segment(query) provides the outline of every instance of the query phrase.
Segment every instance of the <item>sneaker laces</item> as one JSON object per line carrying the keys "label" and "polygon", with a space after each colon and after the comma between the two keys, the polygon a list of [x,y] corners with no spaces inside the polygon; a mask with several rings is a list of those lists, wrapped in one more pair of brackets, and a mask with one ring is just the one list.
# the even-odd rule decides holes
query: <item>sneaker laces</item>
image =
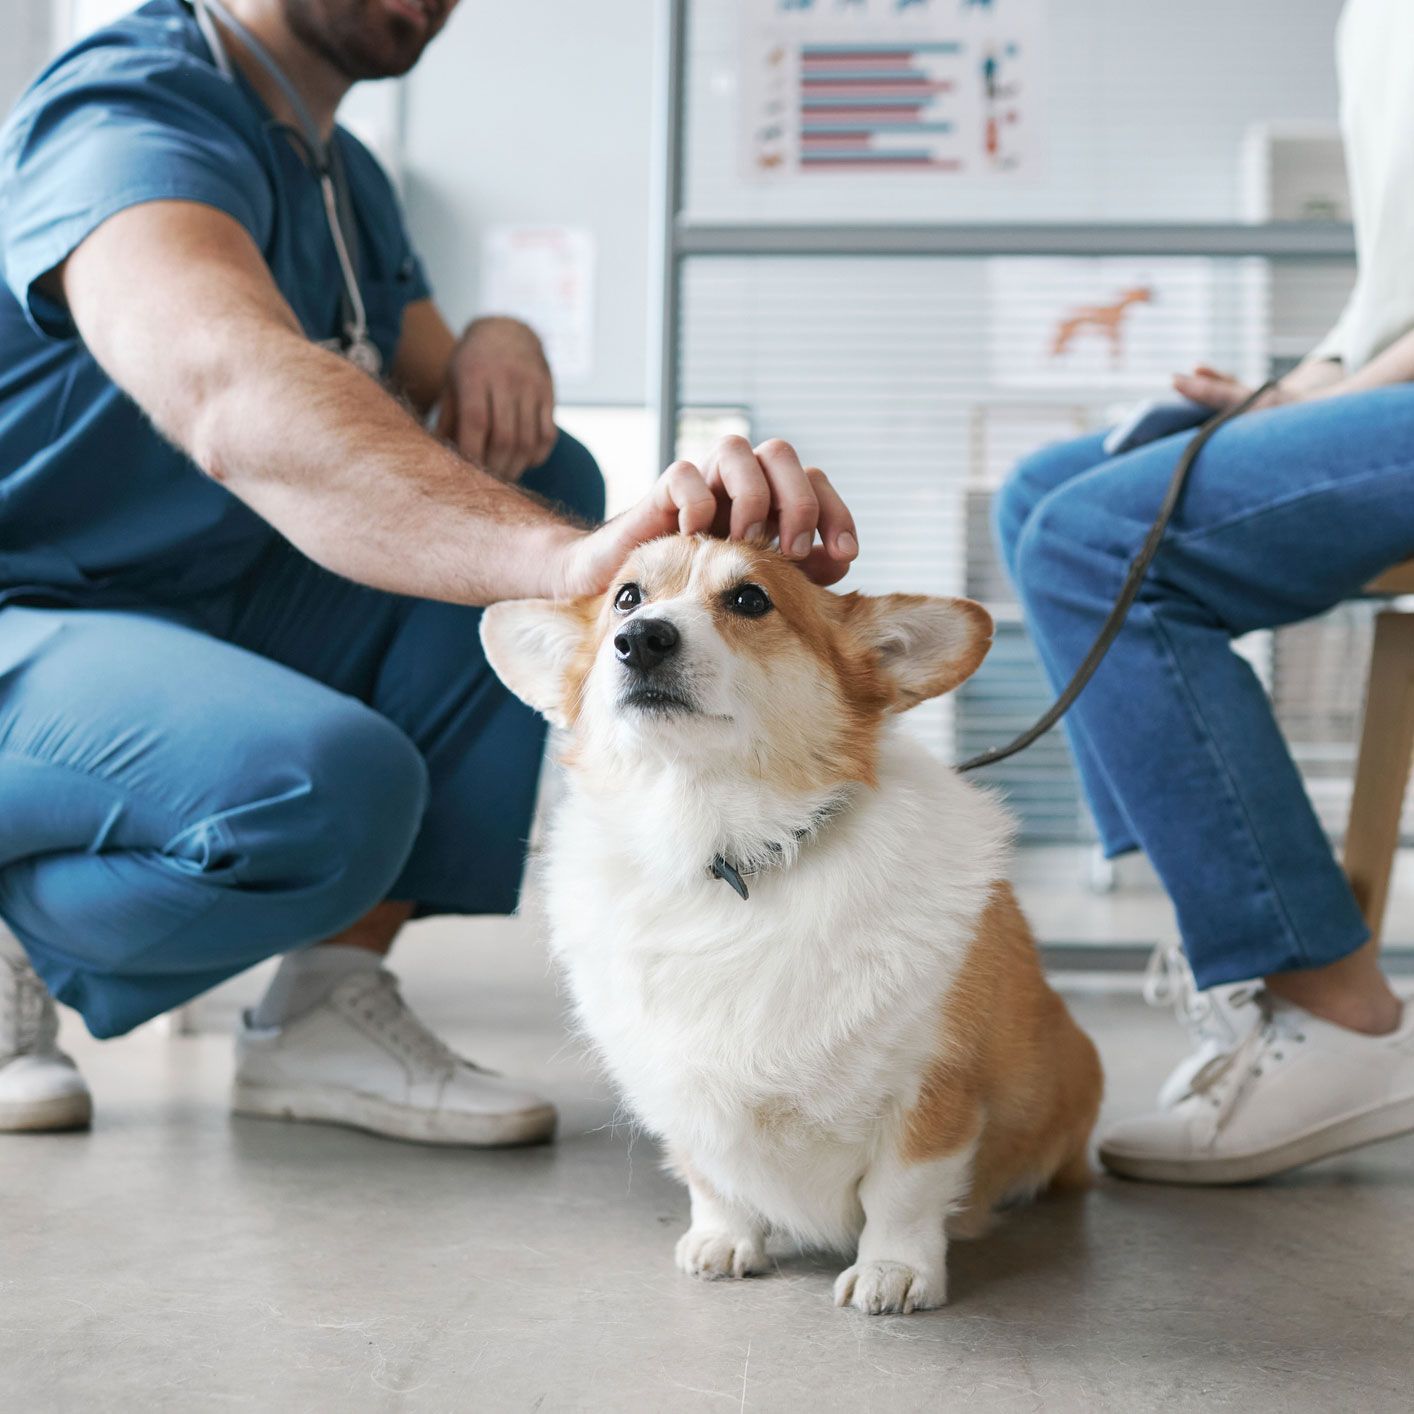
{"label": "sneaker laces", "polygon": [[381,969],[368,974],[368,981],[351,1000],[357,1012],[382,1039],[417,1068],[448,1076],[461,1066],[480,1071],[481,1067],[459,1055],[424,1024],[408,1006],[401,994],[396,977],[390,972]]}
{"label": "sneaker laces", "polygon": [[1199,989],[1181,944],[1175,939],[1158,944],[1151,953],[1143,982],[1143,995],[1145,1002],[1154,1007],[1170,1006],[1194,1043],[1216,1042],[1228,1048],[1239,1039],[1226,1011],[1245,1006],[1260,990],[1257,984],[1241,984],[1229,990]]}
{"label": "sneaker laces", "polygon": [[1152,1006],[1170,1006],[1190,1040],[1191,1052],[1177,1065],[1159,1090],[1158,1102],[1161,1109],[1169,1109],[1187,1094],[1192,1078],[1202,1066],[1234,1049],[1251,1029],[1251,1020],[1243,1014],[1256,994],[1260,984],[1236,984],[1200,990],[1180,944],[1173,940],[1155,946],[1149,960],[1143,984],[1144,999]]}
{"label": "sneaker laces", "polygon": [[48,991],[29,963],[0,956],[0,1063],[8,1062],[20,1056],[37,1053],[51,1046],[55,1038],[57,1025]]}
{"label": "sneaker laces", "polygon": [[1305,1042],[1300,1012],[1290,1008],[1278,1008],[1264,989],[1258,989],[1250,995],[1259,1012],[1259,1021],[1232,1050],[1214,1057],[1199,1068],[1189,1083],[1188,1096],[1205,1100],[1217,1110],[1216,1127],[1221,1131],[1256,1080],[1263,1075],[1265,1064],[1282,1061],[1286,1047]]}

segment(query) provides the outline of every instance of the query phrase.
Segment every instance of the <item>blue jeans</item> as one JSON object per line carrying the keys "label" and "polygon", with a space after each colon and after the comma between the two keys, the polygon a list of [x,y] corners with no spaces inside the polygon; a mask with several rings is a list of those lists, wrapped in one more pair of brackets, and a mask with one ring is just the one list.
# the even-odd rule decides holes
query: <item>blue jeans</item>
{"label": "blue jeans", "polygon": [[[54,995],[81,1012],[95,1036],[118,1035],[267,957],[336,933],[383,899],[413,900],[418,913],[507,913],[516,906],[544,739],[544,723],[503,688],[481,655],[478,609],[392,595],[343,581],[279,541],[241,581],[195,604],[66,609],[11,606],[0,610],[0,910]],[[603,515],[603,484],[590,453],[563,433],[549,461],[523,478],[524,485],[594,520]]]}
{"label": "blue jeans", "polygon": [[[1200,455],[1178,511],[1127,624],[1065,721],[1080,774],[1107,855],[1143,847],[1174,902],[1183,939],[1200,987],[1330,963],[1361,946],[1369,934],[1305,791],[1260,681],[1229,645],[1236,635],[1312,617],[1353,596],[1378,572],[1414,554],[1414,386],[1402,386],[1250,414],[1220,430]],[[998,538],[1044,667],[1057,688],[1067,680],[1092,642],[1155,515],[1182,448],[1193,434],[1184,432],[1107,460],[1097,436],[1052,447],[1021,463],[994,505]]]}

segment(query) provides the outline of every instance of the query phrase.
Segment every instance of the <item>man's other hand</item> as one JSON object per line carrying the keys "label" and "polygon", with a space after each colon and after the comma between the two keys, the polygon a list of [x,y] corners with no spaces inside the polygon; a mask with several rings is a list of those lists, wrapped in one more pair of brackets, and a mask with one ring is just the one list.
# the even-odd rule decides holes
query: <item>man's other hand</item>
{"label": "man's other hand", "polygon": [[447,380],[438,409],[436,433],[453,443],[461,454],[502,481],[514,482],[527,470],[547,460],[557,436],[554,420],[554,392],[551,374],[540,340],[528,326],[507,317],[488,317],[473,321],[457,345],[448,364]]}

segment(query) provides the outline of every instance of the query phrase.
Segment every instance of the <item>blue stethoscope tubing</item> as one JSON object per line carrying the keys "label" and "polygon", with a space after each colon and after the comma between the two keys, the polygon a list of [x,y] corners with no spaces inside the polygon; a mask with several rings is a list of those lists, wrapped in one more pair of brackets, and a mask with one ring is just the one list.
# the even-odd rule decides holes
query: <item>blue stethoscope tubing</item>
{"label": "blue stethoscope tubing", "polygon": [[338,261],[343,289],[343,337],[338,343],[339,351],[355,365],[375,377],[381,370],[381,355],[369,335],[367,316],[343,216],[352,206],[341,162],[332,142],[323,138],[298,90],[263,44],[227,8],[222,0],[192,0],[196,20],[221,74],[234,82],[237,76],[230,54],[212,13],[235,34],[287,99],[298,126],[293,130],[303,144],[314,164],[330,234]]}

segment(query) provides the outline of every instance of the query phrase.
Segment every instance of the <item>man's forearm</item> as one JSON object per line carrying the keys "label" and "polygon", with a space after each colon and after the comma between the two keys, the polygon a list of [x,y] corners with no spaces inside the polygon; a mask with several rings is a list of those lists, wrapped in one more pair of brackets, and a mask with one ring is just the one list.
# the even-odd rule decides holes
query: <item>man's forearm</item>
{"label": "man's forearm", "polygon": [[498,482],[428,436],[390,393],[335,354],[309,342],[248,234],[231,217],[195,203],[159,202],[126,209],[100,226],[51,277],[52,293],[66,300],[82,338],[104,369],[178,446],[313,559],[348,578],[405,594],[472,603],[555,591],[554,572],[579,532],[522,493]]}
{"label": "man's forearm", "polygon": [[484,473],[430,437],[397,401],[342,359],[292,333],[273,337],[266,330],[239,376],[200,402],[185,429],[170,428],[201,467],[268,520],[310,558],[358,582],[406,594],[469,603],[552,593],[552,554],[579,532],[531,498]]}
{"label": "man's forearm", "polygon": [[401,333],[388,379],[395,391],[411,405],[420,417],[426,418],[442,398],[457,340],[431,299],[413,302],[405,308]]}

